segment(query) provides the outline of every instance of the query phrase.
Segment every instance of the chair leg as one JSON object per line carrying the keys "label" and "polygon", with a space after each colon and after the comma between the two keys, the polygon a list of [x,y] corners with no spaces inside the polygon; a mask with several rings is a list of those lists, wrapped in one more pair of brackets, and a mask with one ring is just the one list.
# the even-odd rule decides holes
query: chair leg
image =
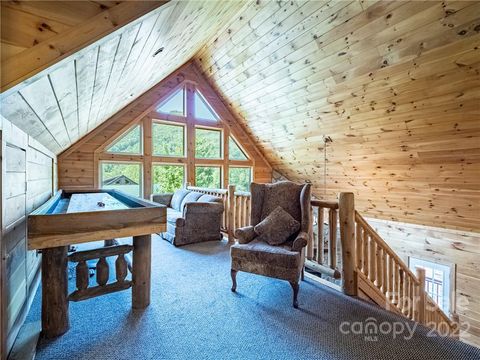
{"label": "chair leg", "polygon": [[232,286],[231,291],[234,292],[236,291],[237,284],[236,280],[236,276],[238,271],[233,269],[231,269]]}
{"label": "chair leg", "polygon": [[293,290],[293,306],[294,308],[298,308],[298,298],[299,286],[298,282],[290,282],[290,284]]}

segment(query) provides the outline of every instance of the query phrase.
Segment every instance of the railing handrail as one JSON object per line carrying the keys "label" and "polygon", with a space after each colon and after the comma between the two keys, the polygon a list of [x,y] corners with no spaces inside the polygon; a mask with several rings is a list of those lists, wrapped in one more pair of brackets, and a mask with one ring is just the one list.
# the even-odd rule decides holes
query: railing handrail
{"label": "railing handrail", "polygon": [[324,208],[334,209],[338,209],[339,207],[338,201],[328,201],[312,199],[310,203],[311,203],[311,206],[319,207]]}

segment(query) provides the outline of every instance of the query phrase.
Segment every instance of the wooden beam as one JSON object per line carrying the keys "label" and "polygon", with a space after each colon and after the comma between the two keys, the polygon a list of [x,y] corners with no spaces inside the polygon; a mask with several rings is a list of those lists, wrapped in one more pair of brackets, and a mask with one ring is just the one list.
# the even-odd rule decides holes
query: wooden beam
{"label": "wooden beam", "polygon": [[35,81],[42,71],[57,63],[98,40],[105,37],[129,23],[135,20],[168,2],[168,1],[128,1],[106,10],[80,25],[72,28],[36,45],[31,48],[9,58],[2,64],[1,75],[1,89],[2,97],[6,95],[7,90],[12,90],[12,88],[28,79],[28,83]]}

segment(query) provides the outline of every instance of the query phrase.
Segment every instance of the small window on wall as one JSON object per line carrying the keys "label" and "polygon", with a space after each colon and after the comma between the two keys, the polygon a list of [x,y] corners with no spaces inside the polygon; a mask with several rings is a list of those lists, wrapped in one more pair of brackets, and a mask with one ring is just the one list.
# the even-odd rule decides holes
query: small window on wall
{"label": "small window on wall", "polygon": [[153,194],[164,193],[173,193],[174,191],[182,188],[184,184],[185,174],[185,167],[181,165],[154,164],[152,174]]}
{"label": "small window on wall", "polygon": [[101,187],[105,189],[114,189],[119,190],[136,197],[141,196],[142,185],[142,164],[133,163],[101,162]]}
{"label": "small window on wall", "polygon": [[229,139],[229,159],[234,160],[248,160],[247,156],[245,154],[238,144],[237,143],[231,136]]}
{"label": "small window on wall", "polygon": [[250,191],[250,184],[252,180],[252,173],[250,167],[229,167],[229,184],[236,185],[236,190],[241,191]]}
{"label": "small window on wall", "polygon": [[195,157],[203,159],[218,159],[222,158],[222,132],[219,130],[206,129],[200,128],[196,128],[195,139]]}
{"label": "small window on wall", "polygon": [[415,274],[416,268],[421,268],[425,269],[425,289],[428,294],[446,314],[450,314],[450,295],[454,286],[451,285],[451,270],[450,266],[420,259],[411,257],[409,259],[409,267]]}
{"label": "small window on wall", "polygon": [[141,126],[137,125],[129,130],[112,144],[108,147],[106,151],[112,153],[135,154],[142,154],[142,141]]}
{"label": "small window on wall", "polygon": [[219,118],[212,108],[208,103],[203,95],[197,90],[194,95],[194,108],[195,118],[214,121],[217,121]]}
{"label": "small window on wall", "polygon": [[162,113],[176,115],[181,116],[185,116],[185,93],[184,88],[180,89],[164,102],[157,107],[157,111]]}
{"label": "small window on wall", "polygon": [[214,166],[196,166],[195,177],[195,184],[197,187],[212,188],[221,188],[221,168]]}
{"label": "small window on wall", "polygon": [[153,122],[152,135],[153,155],[160,156],[183,157],[185,156],[185,128],[181,125],[173,125],[161,123],[157,123]]}

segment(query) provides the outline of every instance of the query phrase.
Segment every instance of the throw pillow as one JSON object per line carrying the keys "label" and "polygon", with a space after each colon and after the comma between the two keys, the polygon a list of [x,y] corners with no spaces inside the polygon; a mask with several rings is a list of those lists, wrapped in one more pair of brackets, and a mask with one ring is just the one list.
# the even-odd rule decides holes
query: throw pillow
{"label": "throw pillow", "polygon": [[296,220],[288,213],[282,207],[278,206],[262,221],[254,227],[254,231],[258,236],[258,240],[264,241],[271,245],[279,245],[285,242],[294,234],[300,230],[300,223]]}

